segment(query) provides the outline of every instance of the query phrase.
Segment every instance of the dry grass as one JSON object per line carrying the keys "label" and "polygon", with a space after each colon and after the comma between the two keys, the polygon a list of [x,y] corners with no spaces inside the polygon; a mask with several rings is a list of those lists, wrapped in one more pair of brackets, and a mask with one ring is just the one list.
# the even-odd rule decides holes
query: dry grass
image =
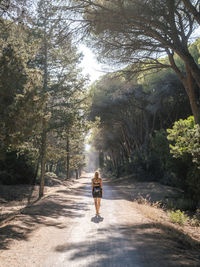
{"label": "dry grass", "polygon": [[147,199],[140,197],[136,202],[136,199],[133,203],[134,207],[135,208],[144,216],[152,221],[161,225],[166,229],[168,229],[167,233],[168,231],[169,236],[175,238],[188,245],[192,247],[196,247],[200,248],[200,226],[194,226],[192,220],[189,220],[182,225],[176,224],[178,223],[173,223],[170,221],[169,212],[164,210],[161,206],[159,202],[152,203]]}
{"label": "dry grass", "polygon": [[[0,225],[4,224],[4,222],[13,218],[19,213],[26,207],[33,204],[34,203],[40,199],[38,198],[39,192],[39,186],[37,185],[34,186],[30,185],[0,185]],[[60,185],[65,185],[67,189],[68,188],[69,188],[72,183],[73,185],[74,180],[73,179],[66,181],[64,181],[54,177],[46,176],[45,186],[44,191],[44,197],[45,197],[54,193]]]}
{"label": "dry grass", "polygon": [[164,220],[168,220],[168,216],[167,215],[165,211],[164,213],[164,210],[160,208],[160,202],[150,202],[148,199],[141,197],[134,201],[133,203],[134,207],[139,211],[146,217],[149,219],[154,220],[152,221],[160,222]]}

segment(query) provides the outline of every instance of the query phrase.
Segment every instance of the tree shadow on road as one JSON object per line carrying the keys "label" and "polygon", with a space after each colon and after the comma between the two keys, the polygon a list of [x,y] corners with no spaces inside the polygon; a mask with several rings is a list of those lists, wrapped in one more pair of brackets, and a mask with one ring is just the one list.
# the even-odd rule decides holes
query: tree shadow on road
{"label": "tree shadow on road", "polygon": [[[79,262],[84,262],[88,259],[93,260],[88,262],[87,267],[100,266],[120,266],[140,266],[144,267],[167,266],[173,267],[182,266],[199,266],[200,262],[200,255],[199,244],[197,241],[195,249],[191,247],[189,237],[185,235],[184,239],[177,237],[183,234],[178,230],[173,229],[173,235],[171,228],[163,224],[157,223],[149,223],[145,224],[135,225],[130,226],[124,225],[112,225],[108,228],[97,229],[97,234],[93,234],[91,240],[75,243],[66,243],[56,247],[55,251],[69,255],[67,264],[70,266],[70,260],[72,265],[78,266]],[[177,233],[174,235],[174,230]]]}
{"label": "tree shadow on road", "polygon": [[[104,192],[103,199],[112,200],[117,200],[124,199],[130,201],[132,201],[132,197],[130,191],[130,190],[126,192],[120,190],[121,188],[114,185],[105,185],[104,188]],[[60,190],[57,192],[62,193],[68,195],[82,195],[89,198],[93,198],[92,197],[91,183],[87,181],[83,183],[83,185],[77,188],[72,188],[74,189],[70,191]]]}
{"label": "tree shadow on road", "polygon": [[77,199],[69,198],[67,199],[60,194],[56,194],[49,196],[44,199],[42,199],[34,205],[23,210],[23,213],[18,215],[15,220],[4,226],[0,228],[0,249],[8,249],[10,243],[14,240],[27,240],[30,234],[41,226],[54,227],[61,229],[65,228],[67,226],[63,222],[58,220],[59,217],[74,218],[80,217],[84,216],[84,212],[88,210],[88,206],[81,201],[81,197],[77,202]]}

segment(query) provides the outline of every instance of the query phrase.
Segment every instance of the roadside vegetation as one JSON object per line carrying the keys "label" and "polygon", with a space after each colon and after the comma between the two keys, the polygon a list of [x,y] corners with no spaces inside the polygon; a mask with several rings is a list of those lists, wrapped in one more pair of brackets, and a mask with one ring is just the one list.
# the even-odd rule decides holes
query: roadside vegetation
{"label": "roadside vegetation", "polygon": [[196,248],[200,249],[200,212],[198,208],[195,213],[181,211],[180,209],[170,209],[166,206],[162,206],[160,202],[155,202],[153,203],[145,198],[141,198],[133,202],[133,206],[144,216],[149,219],[154,223],[160,223],[160,229],[164,228],[169,236],[174,238],[185,245],[187,247]]}
{"label": "roadside vegetation", "polygon": [[87,117],[87,94],[86,90],[87,78],[82,75],[79,65],[82,56],[78,51],[77,47],[73,40],[69,23],[62,18],[67,16],[68,12],[64,7],[64,1],[60,1],[56,4],[47,1],[12,1],[7,5],[1,2],[0,11],[0,109],[0,184],[6,185],[27,184],[31,185],[40,184],[39,194],[40,198],[44,195],[45,172],[53,172],[67,180],[72,176],[79,177],[84,165],[84,142],[88,127]]}

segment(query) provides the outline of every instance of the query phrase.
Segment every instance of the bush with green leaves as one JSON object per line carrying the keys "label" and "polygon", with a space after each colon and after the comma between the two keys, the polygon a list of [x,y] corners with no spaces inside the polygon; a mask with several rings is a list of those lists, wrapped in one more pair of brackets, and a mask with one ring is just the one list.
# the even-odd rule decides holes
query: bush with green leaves
{"label": "bush with green leaves", "polygon": [[169,216],[170,220],[174,223],[179,223],[177,224],[182,225],[186,223],[189,219],[189,218],[184,212],[180,210],[175,210],[177,211],[170,211]]}
{"label": "bush with green leaves", "polygon": [[185,120],[181,119],[180,120],[175,122],[173,128],[171,129],[167,129],[168,135],[168,140],[171,141],[170,147],[170,151],[173,155],[173,157],[177,158],[181,158],[185,161],[189,160],[191,159],[193,163],[199,167],[200,169],[200,126],[194,122],[194,118],[195,117],[191,116],[186,119]]}
{"label": "bush with green leaves", "polygon": [[187,191],[193,199],[194,199],[198,202],[200,199],[200,126],[194,122],[194,118],[195,117],[191,116],[184,120],[182,119],[175,122],[173,128],[167,130],[168,134],[168,140],[171,142],[170,147],[170,152],[174,158],[180,159],[187,167],[186,178]]}

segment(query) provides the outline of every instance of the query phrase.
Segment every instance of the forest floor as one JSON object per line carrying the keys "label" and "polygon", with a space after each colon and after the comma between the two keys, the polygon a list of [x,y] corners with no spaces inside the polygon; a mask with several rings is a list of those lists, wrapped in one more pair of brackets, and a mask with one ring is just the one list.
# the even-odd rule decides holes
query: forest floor
{"label": "forest floor", "polygon": [[[32,205],[38,201],[39,199],[39,185],[31,186],[33,185],[1,185],[0,183],[0,226],[13,218],[27,207]],[[69,188],[71,184],[73,184],[74,180],[72,179],[68,181],[66,181],[59,179],[54,175],[50,175],[52,174],[50,172],[49,175],[46,175],[45,180],[44,197],[53,194],[54,190],[55,192],[59,186],[63,185]]]}
{"label": "forest floor", "polygon": [[[32,195],[32,205],[22,210],[15,218],[2,224],[0,230],[0,266],[44,267],[89,266],[117,267],[148,266],[200,266],[200,231],[198,226],[193,230],[172,224],[168,221],[164,212],[157,207],[140,204],[135,200],[142,196],[150,198],[155,202],[164,197],[171,197],[179,192],[171,188],[154,183],[130,183],[129,179],[123,182],[119,180],[110,182],[104,179],[104,196],[102,200],[101,216],[95,216],[94,204],[91,195],[91,175],[87,174],[79,179],[68,183],[51,178],[51,185],[47,186],[44,198],[37,200],[36,188]],[[4,205],[4,214],[8,214],[12,209],[9,199],[4,193],[4,199],[1,194],[1,203],[9,207],[7,213]],[[20,203],[21,199],[17,200],[18,208],[21,209]],[[25,196],[24,205],[28,203]],[[151,219],[147,211],[151,214]],[[146,211],[143,206],[147,207]]]}

